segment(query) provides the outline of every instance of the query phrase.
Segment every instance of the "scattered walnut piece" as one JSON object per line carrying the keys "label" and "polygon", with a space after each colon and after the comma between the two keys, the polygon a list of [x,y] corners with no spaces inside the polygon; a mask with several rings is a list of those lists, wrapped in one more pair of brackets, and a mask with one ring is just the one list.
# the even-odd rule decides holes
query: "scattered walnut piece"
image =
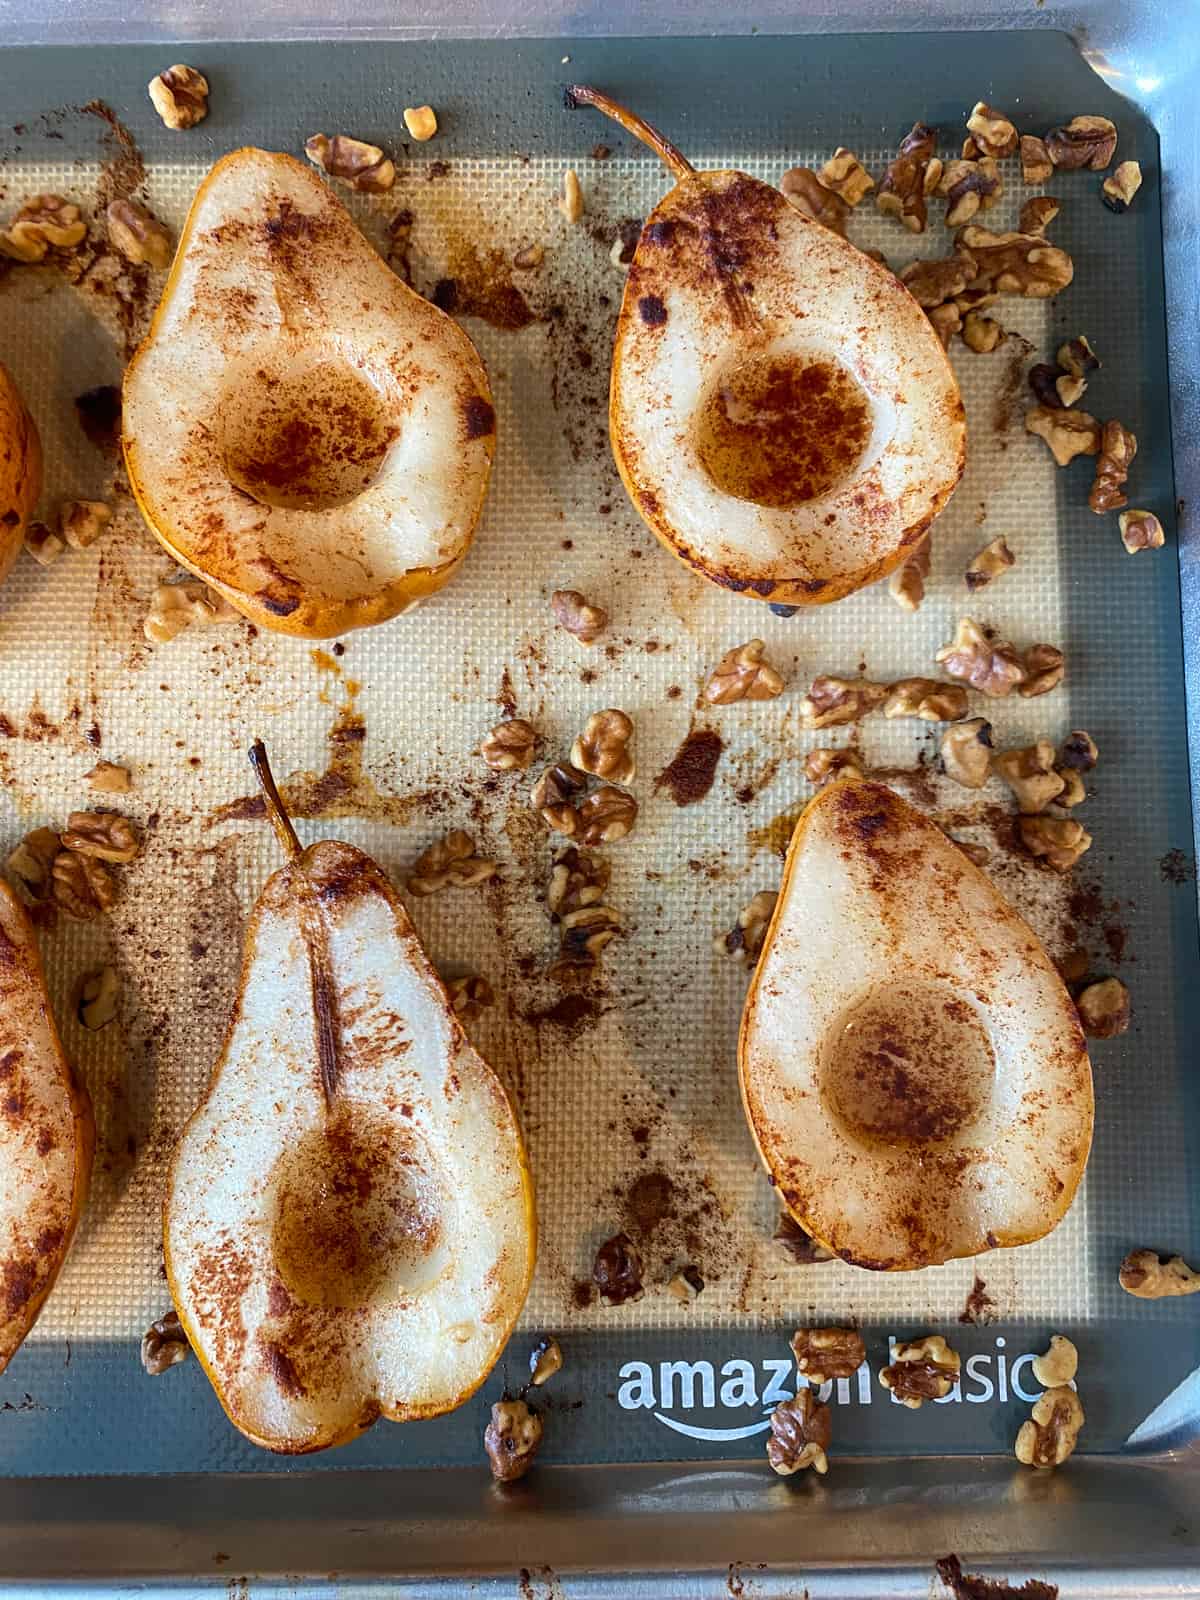
{"label": "scattered walnut piece", "polygon": [[1028,185],[1034,186],[1042,184],[1052,175],[1054,164],[1044,141],[1036,136],[1022,135],[1019,142],[1023,181]]}
{"label": "scattered walnut piece", "polygon": [[1087,413],[1039,405],[1026,412],[1024,421],[1026,432],[1037,436],[1045,442],[1059,467],[1065,467],[1078,455],[1097,455],[1100,448],[1101,430],[1099,422]]}
{"label": "scattered walnut piece", "polygon": [[898,680],[890,686],[889,692],[881,707],[886,718],[913,717],[932,722],[952,721],[965,716],[968,708],[967,691],[959,685],[921,677]]}
{"label": "scattered walnut piece", "polygon": [[847,1379],[855,1374],[866,1358],[865,1345],[859,1332],[853,1329],[832,1327],[797,1330],[792,1336],[791,1345],[796,1361],[798,1375],[817,1385],[840,1378]]}
{"label": "scattered walnut piece", "polygon": [[593,1263],[592,1276],[598,1290],[608,1304],[617,1305],[641,1298],[643,1292],[642,1263],[639,1252],[626,1234],[619,1233],[600,1245]]}
{"label": "scattered walnut piece", "polygon": [[973,282],[975,287],[1032,298],[1050,298],[1069,285],[1073,277],[1073,262],[1069,255],[1040,236],[1013,232],[998,234],[971,223],[956,235],[956,250],[965,250],[974,259],[977,269]]}
{"label": "scattered walnut piece", "polygon": [[563,1368],[563,1355],[558,1340],[552,1336],[544,1336],[532,1349],[529,1359],[530,1383],[536,1387],[541,1387]]}
{"label": "scattered walnut piece", "polygon": [[592,645],[608,625],[608,613],[602,608],[590,604],[580,592],[573,590],[556,590],[551,597],[551,609],[558,624],[585,645]]}
{"label": "scattered walnut piece", "polygon": [[929,575],[931,558],[931,539],[927,536],[913,551],[909,557],[892,573],[888,581],[888,595],[903,610],[914,613],[918,610],[924,598],[926,579]]}
{"label": "scattered walnut piece", "polygon": [[513,265],[516,269],[524,271],[535,270],[541,266],[545,258],[545,250],[543,245],[539,243],[533,243],[517,250],[513,256]]}
{"label": "scattered walnut piece", "polygon": [[495,771],[526,770],[531,763],[536,742],[536,731],[528,721],[513,717],[494,726],[481,745],[480,752],[489,768]]}
{"label": "scattered walnut piece", "polygon": [[946,775],[963,787],[976,790],[982,788],[989,776],[992,750],[992,726],[985,718],[978,717],[954,723],[943,734],[940,746],[941,759]]}
{"label": "scattered walnut piece", "polygon": [[910,263],[901,271],[900,278],[919,305],[928,310],[942,305],[964,291],[974,276],[974,263],[969,255],[962,254],[940,259],[919,260]]}
{"label": "scattered walnut piece", "polygon": [[1130,995],[1126,987],[1118,978],[1111,977],[1086,986],[1077,997],[1076,1004],[1082,1026],[1089,1037],[1103,1039],[1114,1037],[1127,1032],[1131,1015]]}
{"label": "scattered walnut piece", "polygon": [[1030,1420],[1022,1424],[1015,1443],[1015,1456],[1023,1464],[1040,1468],[1054,1468],[1066,1461],[1073,1451],[1084,1422],[1083,1408],[1076,1392],[1067,1386],[1048,1389],[1033,1406]]}
{"label": "scattered walnut piece", "polygon": [[204,119],[208,110],[209,85],[205,77],[197,70],[184,64],[177,64],[170,67],[151,80],[148,86],[149,96],[160,118],[168,128],[176,131],[190,129]]}
{"label": "scattered walnut piece", "polygon": [[92,788],[102,792],[116,793],[129,791],[132,785],[130,770],[125,767],[105,760],[96,763],[84,777]]}
{"label": "scattered walnut piece", "polygon": [[965,572],[965,583],[969,591],[974,592],[985,586],[1015,565],[1015,558],[1008,546],[1004,536],[1000,536],[981,549],[973,558]]}
{"label": "scattered walnut piece", "polygon": [[838,1259],[835,1253],[817,1241],[786,1212],[781,1212],[775,1232],[772,1238],[788,1255],[793,1262],[802,1265],[820,1264]]}
{"label": "scattered walnut piece", "polygon": [[876,201],[878,209],[885,214],[896,216],[910,232],[920,233],[925,230],[927,219],[926,176],[936,146],[936,130],[918,122],[901,143],[897,156],[888,166],[879,186]]}
{"label": "scattered walnut piece", "polygon": [[952,339],[955,334],[961,333],[963,324],[962,313],[955,302],[951,301],[929,309],[926,314],[944,349],[948,350]]}
{"label": "scattered walnut piece", "polygon": [[883,1386],[894,1394],[899,1402],[911,1409],[919,1409],[926,1399],[942,1398],[950,1393],[959,1377],[961,1362],[958,1353],[949,1347],[941,1335],[931,1335],[918,1340],[897,1343],[892,1352],[892,1361],[880,1371],[879,1377]]}
{"label": "scattered walnut piece", "polygon": [[545,769],[531,791],[531,806],[540,812],[544,820],[550,828],[573,837],[579,827],[579,817],[574,805],[575,799],[584,792],[587,782],[586,776],[568,763],[560,762]]}
{"label": "scattered walnut piece", "polygon": [[610,708],[590,716],[583,732],[573,742],[570,758],[571,764],[579,771],[624,785],[632,781],[636,772],[635,759],[628,746],[635,727],[631,720],[622,710]]}
{"label": "scattered walnut piece", "polygon": [[524,1477],[532,1467],[543,1436],[543,1421],[522,1399],[497,1401],[492,1407],[490,1420],[484,1432],[484,1445],[493,1477],[498,1482],[514,1482]]}
{"label": "scattered walnut piece", "polygon": [[977,102],[967,120],[966,126],[979,148],[988,156],[998,159],[1004,159],[1015,153],[1018,147],[1018,133],[1013,123],[1002,113],[984,102]]}
{"label": "scattered walnut piece", "polygon": [[606,860],[580,852],[573,846],[569,846],[554,860],[546,890],[545,901],[548,914],[556,921],[566,914],[601,902],[609,882],[610,868]]}
{"label": "scattered walnut piece", "polygon": [[817,729],[856,722],[879,706],[890,692],[890,686],[863,679],[848,680],[819,674],[813,681],[808,694],[800,704],[801,723],[807,729]]}
{"label": "scattered walnut piece", "polygon": [[140,1350],[141,1362],[146,1373],[151,1376],[160,1375],[189,1356],[191,1347],[177,1312],[173,1308],[151,1324],[142,1337]]}
{"label": "scattered walnut piece", "polygon": [[54,860],[51,869],[51,894],[55,903],[72,918],[82,921],[92,920],[111,909],[116,899],[115,883],[106,866],[97,858],[69,849],[61,849]]}
{"label": "scattered walnut piece", "polygon": [[1061,683],[1065,674],[1065,656],[1059,648],[1048,644],[1038,643],[1027,648],[1022,659],[1025,675],[1017,690],[1024,699],[1038,697],[1051,691]]}
{"label": "scattered walnut piece", "polygon": [[1065,872],[1071,869],[1092,844],[1092,836],[1077,822],[1071,819],[1059,819],[1043,816],[1021,816],[1018,820],[1018,833],[1024,847],[1030,855],[1043,860],[1055,871]]}
{"label": "scattered walnut piece", "polygon": [[703,1277],[694,1265],[689,1264],[674,1273],[667,1283],[667,1290],[681,1305],[690,1306],[703,1290],[705,1286]]}
{"label": "scattered walnut piece", "polygon": [[713,704],[728,704],[744,700],[759,701],[777,698],[784,688],[784,680],[765,658],[765,645],[762,639],[755,638],[728,651],[714,669],[703,689],[704,699]]}
{"label": "scattered walnut piece", "polygon": [[1200,1275],[1188,1266],[1180,1256],[1162,1257],[1152,1250],[1142,1249],[1129,1253],[1121,1263],[1119,1278],[1121,1289],[1137,1298],[1150,1299],[1181,1296],[1200,1292]]}
{"label": "scattered walnut piece", "polygon": [[1076,170],[1082,168],[1099,171],[1107,167],[1112,160],[1117,145],[1117,130],[1110,120],[1101,116],[1084,115],[1074,117],[1065,125],[1050,130],[1045,137],[1045,145],[1054,167],[1065,170]]}
{"label": "scattered walnut piece", "polygon": [[713,946],[717,953],[737,956],[749,966],[753,966],[760,955],[770,921],[773,916],[778,897],[777,891],[758,891],[741,910],[733,927],[727,933],[714,937]]}
{"label": "scattered walnut piece", "polygon": [[59,559],[66,549],[66,544],[61,534],[51,529],[43,522],[35,520],[30,522],[25,529],[23,537],[24,549],[40,566],[49,567]]}
{"label": "scattered walnut piece", "polygon": [[795,167],[784,173],[780,181],[780,190],[791,206],[812,220],[844,237],[846,233],[846,221],[850,208],[848,204],[840,195],[824,185],[810,167]]}
{"label": "scattered walnut piece", "polygon": [[315,134],[305,141],[305,154],[309,160],[329,176],[342,181],[357,192],[376,193],[390,192],[395,182],[395,165],[380,147],[346,135],[336,135],[331,139],[323,134]]}
{"label": "scattered walnut piece", "polygon": [[106,207],[106,221],[109,240],[118,252],[135,265],[147,264],[159,270],[167,268],[171,263],[174,252],[171,234],[164,224],[142,204],[129,199],[115,199]]}
{"label": "scattered walnut piece", "polygon": [[143,623],[144,636],[152,643],[161,644],[169,641],[193,624],[220,624],[241,620],[241,615],[218,593],[198,580],[179,583],[159,585],[155,590],[150,609]]}
{"label": "scattered walnut piece", "polygon": [[1122,488],[1128,476],[1128,469],[1137,452],[1137,439],[1119,421],[1111,420],[1103,425],[1098,459],[1088,501],[1090,508],[1096,515],[1124,508],[1128,503]]}
{"label": "scattered walnut piece", "polygon": [[495,1004],[495,994],[488,980],[480,974],[470,974],[451,979],[446,985],[452,1010],[462,1020],[476,1020],[483,1011]]}
{"label": "scattered walnut piece", "polygon": [[840,145],[824,164],[817,175],[820,183],[827,189],[835,193],[850,207],[857,206],[869,191],[875,187],[874,181],[863,167],[854,153]]}
{"label": "scattered walnut piece", "polygon": [[569,224],[578,224],[584,214],[585,208],[584,198],[581,184],[577,174],[573,169],[569,169],[564,173],[563,184],[563,192],[557,203],[557,208]]}
{"label": "scattered walnut piece", "polygon": [[1126,211],[1140,188],[1143,180],[1139,162],[1129,160],[1119,164],[1111,176],[1105,179],[1101,186],[1103,202],[1110,211],[1120,214]]}
{"label": "scattered walnut piece", "polygon": [[579,828],[578,833],[580,842],[586,849],[616,842],[630,833],[635,825],[638,812],[637,800],[627,792],[609,785],[605,785],[586,797],[578,807]]}
{"label": "scattered walnut piece", "polygon": [[0,254],[24,263],[35,263],[43,261],[51,248],[70,250],[82,243],[86,236],[87,228],[78,206],[53,193],[42,193],[23,205],[6,231],[0,233]]}
{"label": "scattered walnut piece", "polygon": [[951,677],[964,681],[991,697],[1004,697],[1025,680],[1026,672],[1014,647],[1008,641],[990,638],[978,624],[969,618],[961,618],[958,624],[954,640],[936,653],[935,659]]}
{"label": "scattered walnut piece", "polygon": [[59,523],[60,532],[67,545],[76,550],[88,549],[105,531],[112,521],[112,509],[104,501],[67,501],[61,509]]}
{"label": "scattered walnut piece", "polygon": [[1165,541],[1165,533],[1159,518],[1150,511],[1139,509],[1129,509],[1120,513],[1119,520],[1120,534],[1125,550],[1131,554],[1147,549],[1161,548]]}
{"label": "scattered walnut piece", "polygon": [[7,870],[32,900],[44,900],[50,891],[52,866],[61,849],[61,839],[55,831],[43,826],[27,834],[9,855],[5,863]]}
{"label": "scattered walnut piece", "polygon": [[963,342],[975,353],[992,353],[1004,338],[1004,330],[1001,323],[973,309],[967,313],[964,319],[962,331]]}
{"label": "scattered walnut piece", "polygon": [[1056,411],[1063,408],[1063,400],[1058,388],[1059,379],[1067,376],[1057,365],[1048,363],[1037,363],[1031,367],[1027,375],[1028,384],[1040,406],[1050,411]]}
{"label": "scattered walnut piece", "polygon": [[1069,810],[1084,802],[1087,797],[1087,790],[1081,775],[1072,769],[1064,768],[1060,764],[1055,770],[1063,780],[1064,787],[1054,802],[1056,807]]}
{"label": "scattered walnut piece", "polygon": [[1003,184],[999,167],[993,158],[986,156],[977,161],[957,160],[946,163],[940,177],[937,192],[947,200],[944,222],[947,227],[956,228],[970,221],[977,213],[991,209],[1003,194]]}
{"label": "scattered walnut piece", "polygon": [[419,107],[407,107],[402,114],[405,126],[411,138],[418,142],[428,142],[438,133],[438,124],[436,114],[431,106],[427,104]]}
{"label": "scattered walnut piece", "polygon": [[1051,1335],[1049,1351],[1033,1360],[1032,1369],[1035,1380],[1046,1389],[1069,1385],[1076,1375],[1078,1364],[1078,1352],[1072,1341],[1060,1334]]}
{"label": "scattered walnut piece", "polygon": [[780,1475],[789,1475],[811,1467],[823,1476],[828,1470],[827,1452],[832,1438],[831,1415],[829,1406],[818,1401],[810,1389],[802,1388],[792,1400],[780,1402],[770,1415],[770,1433],[766,1446],[767,1459],[773,1471]]}
{"label": "scattered walnut piece", "polygon": [[1076,377],[1084,377],[1091,372],[1101,369],[1101,364],[1086,336],[1081,334],[1059,346],[1055,356],[1058,366],[1065,372]]}
{"label": "scattered walnut piece", "polygon": [[1098,762],[1098,748],[1089,733],[1083,730],[1073,730],[1064,741],[1059,751],[1059,766],[1082,772],[1092,770]]}
{"label": "scattered walnut piece", "polygon": [[1055,750],[1050,741],[1043,739],[1028,747],[1006,751],[994,757],[993,768],[1012,789],[1022,813],[1028,815],[1041,814],[1065,787],[1064,779],[1054,770]]}
{"label": "scattered walnut piece", "polygon": [[1050,196],[1038,196],[1027,199],[1022,205],[1019,215],[1019,231],[1026,235],[1043,236],[1047,227],[1055,220],[1061,209],[1060,201]]}
{"label": "scattered walnut piece", "polygon": [[858,777],[865,776],[860,756],[854,750],[816,747],[805,754],[803,769],[806,780],[818,788],[838,778],[852,774]]}
{"label": "scattered walnut piece", "polygon": [[498,870],[498,863],[476,856],[474,839],[462,829],[455,829],[433,843],[419,856],[407,881],[408,892],[421,896],[427,896],[449,887],[474,888],[492,878]]}
{"label": "scattered walnut piece", "polygon": [[595,967],[602,950],[620,933],[620,923],[616,912],[607,904],[593,903],[563,913],[558,919],[561,927],[560,955],[550,970],[552,976],[563,976],[568,970]]}
{"label": "scattered walnut piece", "polygon": [[108,862],[127,863],[136,858],[141,849],[141,838],[135,825],[131,820],[113,813],[94,813],[75,811],[69,815],[67,826],[62,835],[63,849]]}
{"label": "scattered walnut piece", "polygon": [[99,1031],[115,1020],[118,1012],[120,993],[120,982],[115,968],[109,964],[83,976],[79,986],[76,1008],[76,1014],[81,1025],[90,1031]]}

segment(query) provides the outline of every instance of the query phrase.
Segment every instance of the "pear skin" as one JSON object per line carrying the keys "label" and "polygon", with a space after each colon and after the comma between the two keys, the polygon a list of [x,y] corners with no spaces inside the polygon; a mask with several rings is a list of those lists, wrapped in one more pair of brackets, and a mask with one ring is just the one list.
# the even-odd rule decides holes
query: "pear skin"
{"label": "pear skin", "polygon": [[0,583],[4,579],[21,550],[25,528],[35,509],[42,487],[42,452],[38,431],[7,369],[0,363]]}

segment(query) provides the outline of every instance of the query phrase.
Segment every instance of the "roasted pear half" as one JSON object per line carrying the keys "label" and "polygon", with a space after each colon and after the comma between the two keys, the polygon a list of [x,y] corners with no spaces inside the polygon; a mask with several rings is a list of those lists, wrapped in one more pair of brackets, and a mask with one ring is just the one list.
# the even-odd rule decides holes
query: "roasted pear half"
{"label": "roasted pear half", "polygon": [[699,172],[657,131],[593,88],[576,85],[566,91],[567,105],[593,104],[659,154],[677,182],[645,222],[627,280],[616,332],[610,391],[610,440],[625,487],[644,520],[672,554],[716,584],[756,599],[798,605],[832,602],[888,574],[919,543],[957,485],[965,463],[965,413],[950,364],[926,316],[894,274],[791,206],[779,190],[739,171]]}
{"label": "roasted pear half", "polygon": [[27,914],[7,886],[0,882],[0,1373],[4,1370],[33,1325],[65,1259],[87,1195],[94,1144],[94,1128],[90,1100],[65,1059],[48,1000],[35,935]]}
{"label": "roasted pear half", "polygon": [[536,1227],[531,1177],[516,1114],[501,1084],[466,1038],[402,905],[381,869],[359,849],[327,839],[302,849],[280,801],[260,743],[251,753],[287,863],[268,880],[251,917],[236,1008],[209,1090],[181,1136],[169,1177],[164,1226],[166,1274],[180,1319],[231,1421],[251,1440],[271,1450],[299,1454],[346,1442],[382,1416],[398,1421],[434,1416],[456,1407],[476,1390],[494,1365],[525,1300],[534,1264]]}
{"label": "roasted pear half", "polygon": [[22,547],[25,527],[35,508],[42,486],[42,455],[39,434],[8,371],[0,364],[0,582],[7,575]]}
{"label": "roasted pear half", "polygon": [[1064,1217],[1081,1179],[1091,1144],[1093,1101],[1091,1072],[1077,1013],[1057,972],[1030,927],[934,823],[884,786],[852,778],[832,783],[809,803],[796,827],[775,912],[745,1005],[739,1047],[741,1089],[748,1123],[783,1202],[802,1227],[848,1262],[873,1269],[913,1269],[1041,1238]]}
{"label": "roasted pear half", "polygon": [[197,191],[151,331],[125,373],[122,438],[130,483],[144,517],[167,551],[257,624],[306,637],[324,637],[386,620],[446,583],[466,555],[482,508],[493,453],[495,422],[487,375],[469,338],[450,318],[401,282],[372,248],[319,175],[287,155],[246,148],[220,159]]}

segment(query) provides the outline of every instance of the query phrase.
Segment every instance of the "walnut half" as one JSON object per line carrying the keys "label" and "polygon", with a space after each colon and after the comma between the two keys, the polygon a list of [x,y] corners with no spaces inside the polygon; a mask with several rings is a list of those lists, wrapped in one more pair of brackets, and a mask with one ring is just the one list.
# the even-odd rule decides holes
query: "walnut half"
{"label": "walnut half", "polygon": [[866,1359],[865,1345],[860,1333],[853,1329],[834,1327],[798,1330],[793,1334],[791,1345],[796,1361],[798,1375],[815,1384],[853,1376]]}
{"label": "walnut half", "polygon": [[161,271],[170,265],[174,252],[171,234],[164,224],[140,203],[127,199],[119,199],[111,201],[106,209],[107,232],[111,243],[126,259],[136,265],[147,264]]}
{"label": "walnut half", "polygon": [[1033,1406],[1030,1420],[1024,1423],[1018,1433],[1015,1446],[1016,1457],[1022,1464],[1047,1469],[1059,1466],[1072,1454],[1084,1422],[1083,1408],[1076,1392],[1068,1387],[1062,1386],[1047,1390]]}
{"label": "walnut half", "polygon": [[1013,646],[1007,641],[989,637],[971,617],[959,620],[954,640],[936,653],[935,660],[951,677],[964,681],[991,697],[1005,697],[1026,680],[1026,670]]}
{"label": "walnut half", "polygon": [[381,148],[345,135],[336,135],[331,139],[323,134],[315,134],[306,140],[305,153],[309,160],[328,175],[345,182],[356,191],[368,193],[383,193],[391,190],[395,181],[395,166]]}
{"label": "walnut half", "polygon": [[767,1459],[773,1471],[780,1475],[789,1475],[811,1467],[823,1476],[829,1470],[827,1453],[832,1435],[830,1407],[819,1402],[809,1388],[802,1388],[792,1400],[780,1402],[770,1416],[770,1432],[766,1447]]}
{"label": "walnut half", "polygon": [[82,243],[88,230],[78,206],[53,193],[43,193],[25,203],[7,229],[0,234],[0,254],[25,263],[42,262],[51,248],[70,250]]}
{"label": "walnut half", "polygon": [[610,708],[590,715],[582,735],[577,736],[572,746],[570,758],[572,765],[580,771],[623,785],[629,783],[636,774],[636,762],[628,746],[635,729],[631,720],[622,710]]}
{"label": "walnut half", "polygon": [[[889,165],[880,183],[876,199],[877,208],[885,214],[896,216],[910,232],[924,233],[927,220],[927,180],[936,145],[936,130],[918,121],[901,143],[896,157]],[[941,175],[940,164],[937,168],[937,178]]]}
{"label": "walnut half", "polygon": [[890,691],[890,686],[863,679],[850,680],[821,675],[813,680],[809,693],[800,704],[800,718],[804,728],[817,729],[856,722],[883,703]]}
{"label": "walnut half", "polygon": [[569,590],[556,590],[551,597],[551,610],[559,626],[586,645],[592,645],[608,625],[608,614],[602,607],[591,605],[579,591]]}
{"label": "walnut half", "polygon": [[1093,837],[1074,819],[1059,819],[1043,816],[1021,816],[1018,820],[1018,835],[1025,849],[1035,858],[1044,860],[1054,871],[1063,872],[1070,870],[1091,846]]}
{"label": "walnut half", "polygon": [[931,722],[955,721],[965,716],[968,708],[967,692],[961,685],[920,677],[900,680],[890,686],[889,692],[881,707],[885,718],[914,717]]}
{"label": "walnut half", "polygon": [[164,125],[173,130],[185,130],[196,126],[208,113],[209,84],[205,76],[192,67],[176,63],[151,80],[148,86],[148,94]]}
{"label": "walnut half", "polygon": [[1065,467],[1079,454],[1093,456],[1099,453],[1101,438],[1101,428],[1098,420],[1085,412],[1061,408],[1057,406],[1038,405],[1025,414],[1024,423],[1026,432],[1041,438],[1047,444],[1058,467]]}
{"label": "walnut half", "polygon": [[765,641],[756,638],[732,649],[723,656],[704,686],[703,696],[711,704],[728,704],[744,700],[761,701],[779,697],[784,687],[783,679],[765,658]]}
{"label": "walnut half", "polygon": [[536,731],[528,721],[514,717],[495,725],[481,744],[480,751],[486,764],[494,771],[526,770],[532,761],[536,740]]}
{"label": "walnut half", "polygon": [[531,1410],[525,1401],[517,1399],[497,1402],[492,1406],[491,1417],[484,1434],[484,1445],[493,1477],[498,1482],[513,1482],[525,1476],[532,1466],[543,1437],[543,1424],[539,1415]]}
{"label": "walnut half", "polygon": [[135,859],[141,848],[141,840],[136,825],[127,818],[111,813],[93,813],[78,811],[70,813],[62,838],[63,849],[108,862],[127,863]]}
{"label": "walnut half", "polygon": [[1056,750],[1050,741],[1042,739],[1029,747],[1005,751],[994,758],[993,767],[1014,792],[1021,813],[1028,815],[1040,814],[1062,793],[1066,782],[1055,770]]}
{"label": "walnut half", "polygon": [[1165,534],[1160,519],[1150,511],[1138,509],[1131,509],[1120,512],[1119,520],[1120,535],[1126,552],[1132,554],[1147,549],[1161,548],[1165,541]]}
{"label": "walnut half", "polygon": [[942,1398],[949,1394],[959,1378],[961,1363],[958,1353],[949,1347],[941,1335],[931,1335],[915,1341],[897,1343],[892,1353],[892,1361],[879,1372],[880,1381],[902,1404],[911,1409],[917,1409],[928,1399]]}
{"label": "walnut half", "polygon": [[448,887],[473,888],[492,878],[498,870],[498,863],[476,856],[474,840],[466,831],[456,829],[430,845],[419,857],[407,882],[409,892],[419,896],[427,896]]}
{"label": "walnut half", "polygon": [[1134,1297],[1148,1299],[1182,1296],[1200,1292],[1200,1274],[1193,1270],[1180,1256],[1162,1257],[1152,1250],[1140,1249],[1128,1254],[1121,1263],[1119,1278],[1121,1288]]}

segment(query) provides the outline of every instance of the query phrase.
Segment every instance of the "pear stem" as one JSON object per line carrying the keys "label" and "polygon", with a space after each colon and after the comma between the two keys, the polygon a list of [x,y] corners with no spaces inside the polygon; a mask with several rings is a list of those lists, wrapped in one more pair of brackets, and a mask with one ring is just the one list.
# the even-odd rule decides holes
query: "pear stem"
{"label": "pear stem", "polygon": [[303,849],[280,795],[270,767],[265,746],[261,739],[256,739],[248,753],[250,762],[264,797],[268,817],[279,841],[288,857],[294,860],[303,853]]}
{"label": "pear stem", "polygon": [[695,175],[695,169],[675,146],[648,123],[602,92],[588,85],[570,85],[564,92],[564,103],[570,110],[582,105],[589,105],[600,111],[654,151],[679,181]]}

